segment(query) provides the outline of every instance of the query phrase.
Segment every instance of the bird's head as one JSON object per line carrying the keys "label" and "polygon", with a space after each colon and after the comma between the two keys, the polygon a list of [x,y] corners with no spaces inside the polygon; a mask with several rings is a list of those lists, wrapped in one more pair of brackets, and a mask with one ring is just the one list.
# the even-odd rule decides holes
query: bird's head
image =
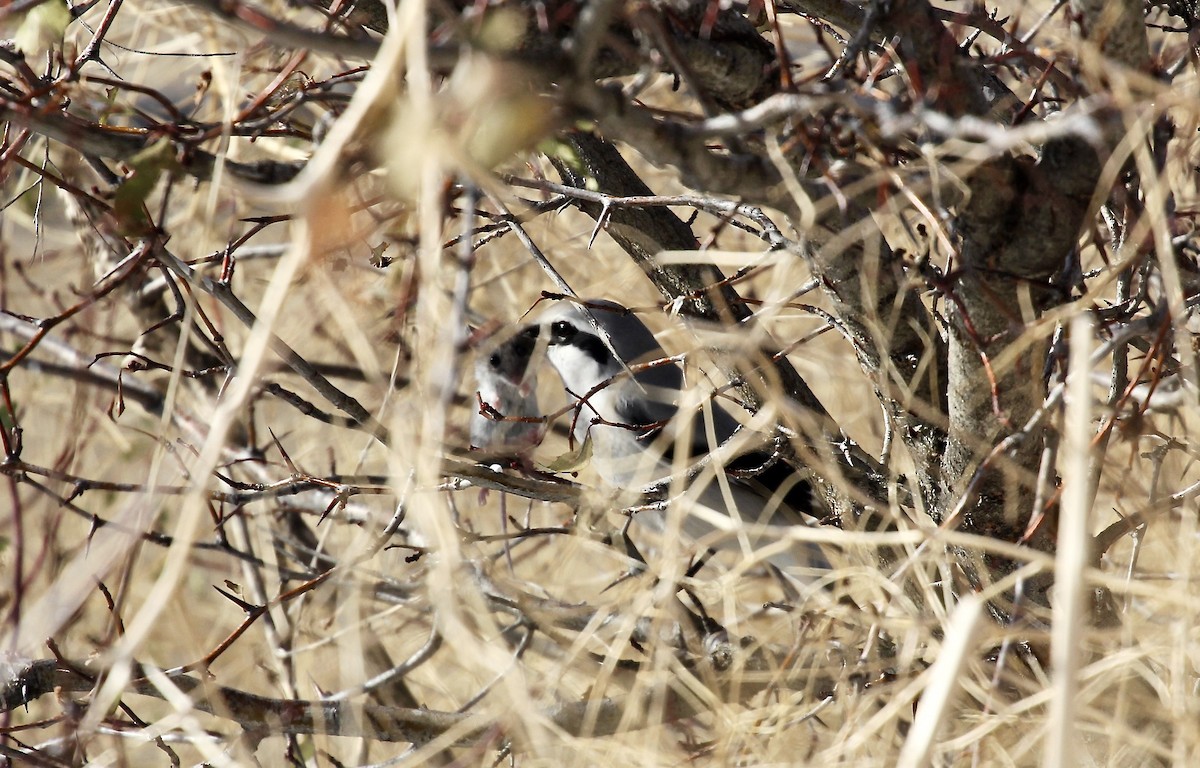
{"label": "bird's head", "polygon": [[660,422],[673,416],[682,381],[681,369],[673,361],[643,369],[640,365],[667,357],[647,326],[627,308],[607,300],[584,300],[578,304],[563,300],[547,310],[525,330],[538,344],[545,343],[545,357],[562,379],[565,388],[573,397],[589,399],[576,428],[583,428],[596,415],[615,424],[640,425]]}
{"label": "bird's head", "polygon": [[[566,388],[578,395],[582,395],[615,378],[629,379],[630,369],[667,356],[647,326],[627,308],[608,300],[586,300],[578,304],[562,300],[540,316],[535,326],[537,334],[544,334],[547,359],[560,375]],[[641,388],[665,388],[677,393],[682,383],[681,371],[672,362],[649,368],[638,368],[632,379]]]}
{"label": "bird's head", "polygon": [[480,382],[490,382],[498,386],[507,386],[526,394],[536,386],[536,370],[531,364],[536,348],[538,334],[527,327],[512,336],[481,350],[476,359],[476,375]]}

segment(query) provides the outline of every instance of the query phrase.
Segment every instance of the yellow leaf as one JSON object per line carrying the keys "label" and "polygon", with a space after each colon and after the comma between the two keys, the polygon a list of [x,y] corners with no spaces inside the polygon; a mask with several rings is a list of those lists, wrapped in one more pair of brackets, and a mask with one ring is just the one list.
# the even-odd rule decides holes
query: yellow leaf
{"label": "yellow leaf", "polygon": [[565,453],[542,467],[546,470],[554,473],[567,472],[575,472],[585,467],[590,461],[592,454],[592,440],[590,436],[575,450]]}
{"label": "yellow leaf", "polygon": [[60,0],[52,0],[36,6],[26,14],[14,38],[17,48],[29,59],[39,58],[49,48],[61,43],[66,29],[72,20],[71,15],[65,3]]}

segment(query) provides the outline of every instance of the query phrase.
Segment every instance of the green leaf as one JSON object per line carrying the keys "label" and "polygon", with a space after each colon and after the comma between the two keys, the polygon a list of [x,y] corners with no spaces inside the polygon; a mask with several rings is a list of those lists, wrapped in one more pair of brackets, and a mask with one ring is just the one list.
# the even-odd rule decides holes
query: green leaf
{"label": "green leaf", "polygon": [[145,204],[163,173],[177,169],[174,145],[167,139],[161,139],[137,153],[129,163],[130,171],[114,195],[114,212],[120,225],[121,234],[132,236],[147,234],[151,229],[149,219],[145,210]]}

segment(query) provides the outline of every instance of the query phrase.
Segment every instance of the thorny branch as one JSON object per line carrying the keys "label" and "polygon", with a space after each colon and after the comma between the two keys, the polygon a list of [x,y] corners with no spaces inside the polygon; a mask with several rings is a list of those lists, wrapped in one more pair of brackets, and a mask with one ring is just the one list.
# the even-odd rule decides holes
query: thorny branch
{"label": "thorny branch", "polygon": [[[1196,306],[1200,301],[1195,186],[1197,15],[1194,3],[1069,2],[1036,16],[1014,2],[953,12],[916,0],[856,4],[835,0],[454,3],[388,6],[374,1],[277,4],[191,0],[172,10],[216,29],[171,78],[127,63],[151,55],[122,0],[75,5],[60,24],[51,4],[25,0],[0,11],[25,32],[0,46],[0,229],[0,474],[5,482],[0,555],[15,571],[0,602],[10,627],[28,627],[39,595],[76,590],[78,610],[47,623],[53,660],[17,648],[2,679],[4,755],[60,764],[55,750],[14,740],[22,706],[44,707],[51,724],[142,728],[146,721],[101,699],[107,677],[128,663],[134,674],[118,693],[167,699],[239,725],[250,741],[285,735],[287,758],[299,764],[314,733],[443,747],[446,764],[464,749],[518,753],[540,738],[505,697],[521,689],[528,719],[578,737],[632,732],[738,706],[790,701],[780,732],[840,702],[870,712],[912,711],[960,595],[988,599],[997,633],[970,647],[990,659],[978,689],[1030,709],[1045,692],[1041,632],[1055,614],[1049,592],[1063,484],[1086,482],[1098,499],[1086,552],[1095,597],[1092,624],[1125,619],[1108,593],[1136,580],[1146,531],[1195,517]],[[844,531],[819,531],[845,561],[802,591],[763,572],[761,551],[733,563],[691,550],[678,573],[632,543],[629,530],[672,503],[668,492],[617,498],[587,473],[587,456],[511,457],[465,452],[455,418],[478,400],[460,375],[475,339],[499,332],[550,287],[597,286],[615,300],[648,295],[605,277],[631,259],[671,313],[688,319],[687,359],[712,360],[714,390],[765,418],[775,455],[793,464]],[[122,645],[151,557],[182,556],[225,597],[208,617],[242,613],[196,661],[160,671]],[[228,398],[278,258],[308,253],[270,337],[270,353],[212,472],[193,476],[214,409]],[[1095,409],[1088,478],[1060,477],[1069,318],[1091,312],[1101,338],[1090,361],[1109,393]],[[305,697],[298,660],[345,641],[352,630],[370,638],[334,692]],[[129,542],[118,563],[81,587],[57,581],[104,534]],[[392,35],[402,35],[401,67],[365,106],[359,88]],[[268,679],[229,686],[222,668],[242,649],[272,659]],[[814,755],[880,732],[879,717],[851,736],[814,728]],[[763,622],[786,643],[737,639],[720,623]],[[468,670],[428,708],[423,673]],[[337,147],[333,176],[309,185],[306,157]],[[718,612],[758,578],[751,617]],[[850,366],[833,366],[817,338],[831,327]],[[199,533],[178,525],[182,505],[202,509]],[[589,218],[578,233],[557,234],[572,207]],[[151,454],[171,468],[166,476],[133,471]],[[92,600],[103,599],[101,630],[86,624]],[[74,412],[38,399],[65,390]],[[120,474],[94,456],[130,456]],[[435,445],[411,425],[441,424]],[[755,744],[729,762],[766,759]],[[93,726],[74,762],[95,751]],[[513,148],[492,168],[491,144]],[[19,218],[33,237],[8,240]],[[736,341],[702,344],[711,331]]]}

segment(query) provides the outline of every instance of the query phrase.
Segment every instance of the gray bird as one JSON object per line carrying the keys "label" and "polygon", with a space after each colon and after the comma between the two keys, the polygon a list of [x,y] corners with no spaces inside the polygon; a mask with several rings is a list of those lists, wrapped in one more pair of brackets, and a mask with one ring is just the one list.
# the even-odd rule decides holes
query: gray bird
{"label": "gray bird", "polygon": [[529,370],[537,336],[521,331],[512,336],[487,346],[477,352],[475,366],[477,397],[470,422],[470,442],[472,447],[490,454],[523,455],[538,444],[544,434],[536,389],[536,372]]}
{"label": "gray bird", "polygon": [[[693,412],[680,412],[680,400],[684,390],[683,370],[669,358],[644,323],[624,306],[605,300],[584,300],[579,305],[564,299],[546,311],[520,334],[537,342],[524,347],[531,351],[545,343],[545,358],[558,374],[569,397],[575,402],[572,431],[576,441],[591,440],[593,465],[602,479],[615,488],[639,489],[670,484],[672,501],[691,499],[684,506],[683,532],[694,540],[718,530],[742,530],[736,540],[726,535],[719,544],[723,549],[739,542],[744,550],[772,539],[770,529],[761,526],[807,524],[812,506],[811,491],[784,462],[772,462],[768,454],[735,455],[734,445],[743,439],[761,449],[763,439],[739,428],[737,420],[712,400]],[[815,544],[795,545],[768,560],[781,568],[829,568],[825,555]],[[691,478],[686,470],[708,454],[719,467]],[[641,516],[653,527],[662,528],[662,516]],[[758,535],[751,536],[736,521],[756,528]],[[724,478],[713,477],[714,471],[723,471]]]}

